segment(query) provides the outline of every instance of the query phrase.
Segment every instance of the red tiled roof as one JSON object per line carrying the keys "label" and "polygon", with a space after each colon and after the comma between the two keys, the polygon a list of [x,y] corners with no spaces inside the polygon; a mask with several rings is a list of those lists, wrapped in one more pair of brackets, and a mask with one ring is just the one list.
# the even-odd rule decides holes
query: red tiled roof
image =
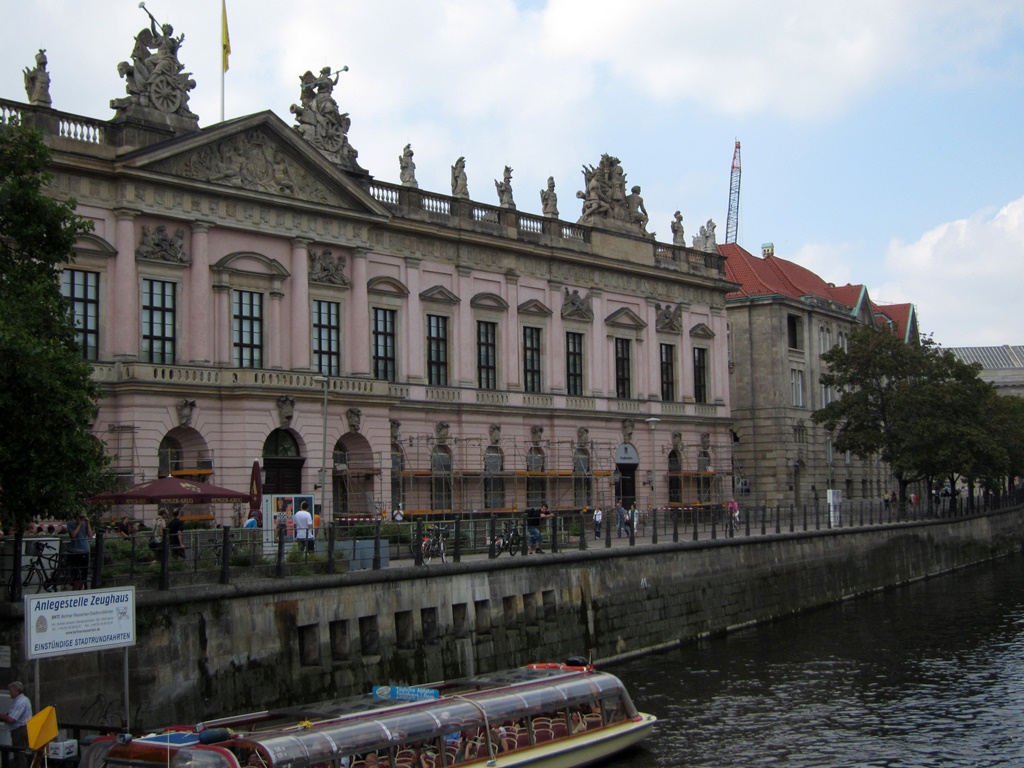
{"label": "red tiled roof", "polygon": [[880,316],[895,325],[897,335],[905,341],[916,340],[916,319],[913,304],[908,303],[888,305],[878,305],[871,303],[876,316]]}
{"label": "red tiled roof", "polygon": [[795,299],[812,296],[832,301],[852,309],[859,305],[863,292],[863,286],[848,285],[836,288],[808,269],[788,260],[772,255],[762,258],[754,256],[736,243],[718,244],[719,253],[726,258],[726,277],[741,286],[738,290],[727,295],[727,299],[746,298],[777,295]]}

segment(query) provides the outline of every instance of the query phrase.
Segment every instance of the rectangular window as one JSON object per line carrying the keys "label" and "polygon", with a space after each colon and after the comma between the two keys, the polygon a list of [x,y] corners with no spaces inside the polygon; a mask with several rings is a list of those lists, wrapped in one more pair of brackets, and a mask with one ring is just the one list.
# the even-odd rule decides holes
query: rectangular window
{"label": "rectangular window", "polygon": [[694,398],[696,403],[708,403],[708,397],[707,348],[693,347],[693,364]]}
{"label": "rectangular window", "polygon": [[534,327],[523,327],[523,367],[524,391],[528,393],[541,393],[541,329]]}
{"label": "rectangular window", "polygon": [[797,350],[802,349],[802,325],[800,317],[793,315],[787,315],[787,327],[788,345],[790,349]]}
{"label": "rectangular window", "polygon": [[263,336],[262,329],[263,305],[261,293],[237,290],[233,294],[233,356],[234,366],[238,368],[263,368],[262,350]]}
{"label": "rectangular window", "polygon": [[631,344],[629,339],[615,338],[615,372],[616,396],[621,399],[631,399]]}
{"label": "rectangular window", "polygon": [[448,318],[444,316],[431,315],[427,314],[427,343],[428,385],[433,386],[448,386]]}
{"label": "rectangular window", "polygon": [[803,407],[804,403],[804,380],[803,371],[798,369],[791,369],[791,385],[792,405],[796,407]]}
{"label": "rectangular window", "polygon": [[146,362],[161,364],[174,364],[176,354],[176,283],[167,281],[143,279],[142,312],[142,327],[143,357]]}
{"label": "rectangular window", "polygon": [[566,369],[567,391],[568,396],[582,397],[584,392],[584,334],[575,332],[566,332]]}
{"label": "rectangular window", "polygon": [[495,390],[497,386],[497,324],[493,322],[481,321],[477,323],[478,387],[482,390]]}
{"label": "rectangular window", "polygon": [[673,402],[675,399],[675,346],[670,344],[660,344],[660,351],[661,400],[665,402]]}
{"label": "rectangular window", "polygon": [[372,334],[374,377],[378,380],[396,382],[396,310],[377,308],[373,308],[372,315]]}
{"label": "rectangular window", "polygon": [[99,336],[99,273],[65,269],[62,273],[62,293],[69,303],[76,332],[76,340],[81,346],[84,360],[98,360]]}
{"label": "rectangular window", "polygon": [[340,376],[340,302],[314,300],[312,305],[313,359],[314,368],[321,374],[327,376]]}

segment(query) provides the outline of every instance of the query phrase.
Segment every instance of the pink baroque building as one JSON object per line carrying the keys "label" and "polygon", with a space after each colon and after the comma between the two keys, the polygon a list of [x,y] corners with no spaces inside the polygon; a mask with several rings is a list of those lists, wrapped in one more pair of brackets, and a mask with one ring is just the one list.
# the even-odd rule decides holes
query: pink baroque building
{"label": "pink baroque building", "polygon": [[[47,105],[0,101],[2,122],[17,118],[41,130],[53,151],[53,196],[76,199],[79,214],[95,224],[62,274],[64,293],[72,301],[82,348],[105,392],[95,426],[126,484],[172,473],[246,490],[253,460],[262,461],[267,493],[309,492],[324,502],[328,519],[376,515],[401,505],[407,513],[505,513],[546,502],[555,508],[611,507],[616,499],[663,507],[722,500],[733,488],[725,296],[734,289],[712,239],[696,248],[655,242],[636,192],[627,195],[620,161],[606,155],[587,174],[587,193],[577,222],[558,219],[551,179],[542,216],[520,212],[514,204],[509,167],[495,206],[467,196],[463,161],[454,165],[452,195],[420,190],[407,146],[397,184],[379,182],[359,166],[347,136],[349,122],[325,85],[312,80],[293,127],[269,110],[203,128],[187,109],[188,82],[152,74],[134,79],[109,122],[62,113]],[[235,523],[238,509],[188,510]]]}

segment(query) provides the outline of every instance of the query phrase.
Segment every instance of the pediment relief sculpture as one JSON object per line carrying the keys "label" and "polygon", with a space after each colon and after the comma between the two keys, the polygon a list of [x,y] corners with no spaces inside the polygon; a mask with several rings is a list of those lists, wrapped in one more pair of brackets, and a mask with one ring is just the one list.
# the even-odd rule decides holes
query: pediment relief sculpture
{"label": "pediment relief sculpture", "polygon": [[184,249],[185,230],[181,227],[177,228],[174,235],[170,236],[165,225],[159,225],[152,231],[144,224],[141,230],[141,237],[135,253],[136,259],[162,261],[180,264],[189,264],[189,258]]}
{"label": "pediment relief sculpture", "polygon": [[564,290],[562,309],[561,307],[561,317],[565,319],[578,319],[588,321],[593,321],[592,299],[592,295],[589,291],[585,297],[581,296],[578,289],[574,289],[571,291],[567,286]]}
{"label": "pediment relief sculpture", "polygon": [[334,256],[332,251],[328,249],[315,250],[309,249],[308,254],[310,263],[309,270],[309,281],[313,282],[345,286],[350,286],[351,282],[344,274],[346,263],[345,256],[341,254]]}
{"label": "pediment relief sculpture", "polygon": [[656,319],[656,330],[659,332],[665,332],[678,333],[682,331],[682,314],[683,308],[682,304],[677,304],[674,309],[669,304],[663,305],[657,302],[656,307],[657,316]]}
{"label": "pediment relief sculpture", "polygon": [[340,199],[287,154],[274,138],[261,128],[253,128],[220,141],[205,145],[191,152],[149,165],[154,170],[194,180],[236,187],[318,203],[340,204]]}

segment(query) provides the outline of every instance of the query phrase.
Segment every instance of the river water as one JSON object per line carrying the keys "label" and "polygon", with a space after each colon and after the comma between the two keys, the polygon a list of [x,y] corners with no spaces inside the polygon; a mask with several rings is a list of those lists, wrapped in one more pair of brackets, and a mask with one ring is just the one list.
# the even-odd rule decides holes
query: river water
{"label": "river water", "polygon": [[732,768],[755,766],[815,767],[866,766],[910,768],[1024,766],[1024,556],[1014,556],[736,633],[607,668],[624,680],[638,707],[661,718],[655,732],[643,745],[609,763],[630,768],[661,766]]}

